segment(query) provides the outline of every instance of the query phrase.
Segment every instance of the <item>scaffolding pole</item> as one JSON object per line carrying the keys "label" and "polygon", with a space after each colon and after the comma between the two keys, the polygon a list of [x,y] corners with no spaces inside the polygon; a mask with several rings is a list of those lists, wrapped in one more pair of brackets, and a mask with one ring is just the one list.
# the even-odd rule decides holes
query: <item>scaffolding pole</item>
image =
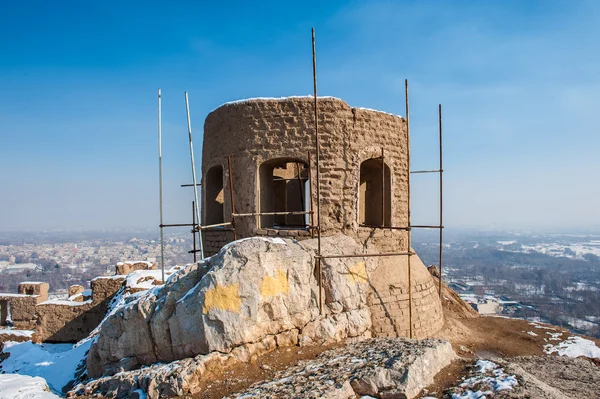
{"label": "scaffolding pole", "polygon": [[192,221],[193,227],[191,231],[193,236],[193,262],[196,263],[197,261],[197,257],[196,252],[197,254],[196,241],[196,216],[195,203],[196,202],[192,201]]}
{"label": "scaffolding pole", "polygon": [[162,278],[163,284],[165,280],[164,271],[164,241],[163,218],[163,189],[162,166],[162,135],[161,104],[161,90],[159,87],[158,92],[158,147],[159,169],[159,216],[160,234],[161,262],[161,270]]}
{"label": "scaffolding pole", "polygon": [[235,210],[234,198],[233,187],[232,170],[231,163],[231,156],[227,156],[228,167],[229,181],[229,186],[231,206],[231,215],[232,219],[231,224],[233,229],[233,233],[234,241],[237,240],[236,224],[235,219],[236,215]]}
{"label": "scaffolding pole", "polygon": [[405,79],[405,95],[406,129],[407,143],[406,141],[407,151],[407,175],[408,195],[407,208],[408,228],[407,241],[408,251],[407,260],[408,276],[409,322],[409,338],[413,338],[412,307],[412,287],[411,264],[411,209],[411,196],[410,173],[410,134],[409,111],[409,98],[408,79]]}
{"label": "scaffolding pole", "polygon": [[381,226],[384,227],[385,225],[385,197],[386,199],[385,192],[385,162],[384,149],[382,146],[381,150],[382,172],[382,177],[381,175],[382,181],[381,180],[382,188],[382,193],[381,204],[382,208],[381,210],[382,216],[382,221]]}
{"label": "scaffolding pole", "polygon": [[298,162],[296,162],[297,176],[297,178],[299,186],[299,191],[301,203],[301,210],[304,211],[305,209],[304,197],[302,180],[300,172],[300,166]]}
{"label": "scaffolding pole", "polygon": [[319,310],[323,316],[322,280],[321,265],[320,257],[321,253],[321,223],[320,200],[320,150],[318,126],[318,105],[317,82],[316,57],[315,32],[315,28],[312,28],[312,54],[313,76],[314,102],[315,148],[316,146],[316,174],[317,218],[317,253],[316,264],[318,284],[319,293],[318,297],[319,303]]}
{"label": "scaffolding pole", "polygon": [[[195,164],[194,155],[192,133],[191,120],[190,116],[189,105],[188,93],[186,90],[185,95],[185,100],[187,120],[188,131],[190,152],[193,184],[195,204],[196,210],[196,217],[198,221],[198,226],[201,226],[200,219],[199,205],[198,198],[198,194]],[[204,250],[202,237],[202,233],[200,231],[199,236],[199,242],[201,258],[204,259]]]}
{"label": "scaffolding pole", "polygon": [[311,238],[314,238],[314,214],[313,195],[312,184],[313,186],[312,171],[312,167],[311,156],[310,151],[307,152],[308,168],[309,193],[310,203],[310,228]]}
{"label": "scaffolding pole", "polygon": [[442,160],[443,156],[442,137],[442,105],[438,103],[438,111],[439,133],[439,226],[440,224],[439,233],[439,293],[441,299],[442,297],[442,267],[443,237],[443,167]]}

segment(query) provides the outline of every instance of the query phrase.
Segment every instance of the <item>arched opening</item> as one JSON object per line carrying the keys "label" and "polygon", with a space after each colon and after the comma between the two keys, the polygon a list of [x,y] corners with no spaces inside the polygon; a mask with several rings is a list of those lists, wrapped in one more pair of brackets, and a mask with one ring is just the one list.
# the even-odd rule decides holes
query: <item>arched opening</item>
{"label": "arched opening", "polygon": [[[305,212],[309,210],[309,198],[307,194],[308,185],[308,165],[302,160],[282,158],[266,161],[259,168],[260,190],[260,213],[279,212]],[[260,227],[265,228],[269,227],[280,228],[306,228],[308,218],[306,214],[288,214],[284,215],[264,215],[260,217]]]}
{"label": "arched opening", "polygon": [[391,226],[391,195],[390,170],[388,166],[383,164],[382,158],[372,158],[361,163],[360,168],[359,217],[359,224],[366,226]]}
{"label": "arched opening", "polygon": [[210,225],[224,222],[224,214],[223,210],[224,206],[223,171],[223,168],[220,164],[209,169],[206,175],[204,183],[205,199],[206,203],[205,208],[205,225]]}

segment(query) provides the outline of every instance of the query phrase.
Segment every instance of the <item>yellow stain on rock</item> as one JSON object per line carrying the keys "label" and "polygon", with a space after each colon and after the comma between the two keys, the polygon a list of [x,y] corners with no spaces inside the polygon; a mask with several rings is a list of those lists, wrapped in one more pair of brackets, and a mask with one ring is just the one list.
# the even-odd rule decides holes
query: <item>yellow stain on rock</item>
{"label": "yellow stain on rock", "polygon": [[267,275],[264,278],[261,284],[260,290],[262,298],[264,299],[289,292],[289,285],[286,272],[283,270],[279,269],[274,277]]}
{"label": "yellow stain on rock", "polygon": [[230,285],[217,285],[213,288],[207,290],[205,294],[203,309],[203,313],[207,314],[210,310],[217,309],[226,310],[238,313],[240,312],[241,304],[241,300],[239,294],[239,283],[235,283]]}
{"label": "yellow stain on rock", "polygon": [[365,283],[368,281],[368,277],[366,269],[366,265],[364,261],[356,264],[350,267],[349,266],[347,278],[352,282],[355,283]]}

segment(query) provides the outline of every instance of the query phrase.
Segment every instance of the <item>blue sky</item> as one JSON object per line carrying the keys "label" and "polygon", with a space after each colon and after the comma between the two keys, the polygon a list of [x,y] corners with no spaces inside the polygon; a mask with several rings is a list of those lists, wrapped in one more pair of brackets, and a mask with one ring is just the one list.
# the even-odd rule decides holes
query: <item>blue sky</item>
{"label": "blue sky", "polygon": [[[0,21],[0,229],[149,227],[157,225],[156,89],[163,90],[165,212],[167,222],[189,221],[191,192],[178,186],[190,180],[183,91],[189,91],[196,151],[200,155],[203,121],[208,112],[229,100],[260,96],[306,95],[312,92],[310,27],[317,28],[319,94],[340,97],[350,104],[404,115],[403,79],[410,79],[413,165],[415,169],[437,167],[437,103],[444,104],[446,226],[453,227],[567,228],[600,226],[598,171],[599,135],[596,115],[600,105],[600,3],[596,1],[547,0],[439,1],[288,2],[119,2],[115,1],[3,2]],[[428,223],[437,221],[437,184],[434,176],[413,178],[414,223]]]}

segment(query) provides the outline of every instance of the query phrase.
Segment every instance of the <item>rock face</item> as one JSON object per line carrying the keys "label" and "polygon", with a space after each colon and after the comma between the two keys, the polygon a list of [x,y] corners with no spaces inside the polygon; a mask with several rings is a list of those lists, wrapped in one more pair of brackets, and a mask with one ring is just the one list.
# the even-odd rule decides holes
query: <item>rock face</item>
{"label": "rock face", "polygon": [[[374,293],[373,280],[386,280],[381,274],[380,258],[325,259],[321,262],[323,313],[319,311],[319,292],[314,260],[315,240],[299,241],[257,237],[240,240],[226,246],[216,255],[195,265],[191,265],[171,276],[164,287],[152,289],[126,305],[107,319],[87,358],[88,373],[92,376],[108,375],[142,365],[188,358],[213,352],[234,353],[239,360],[250,361],[254,356],[281,346],[300,345],[318,345],[337,342],[349,337],[371,337],[372,319],[382,323],[388,322],[372,317],[369,299]],[[329,253],[359,254],[365,249],[352,238],[342,235],[322,239],[322,248]],[[402,317],[398,300],[389,296],[386,305],[399,311],[393,314],[407,324],[407,316]],[[426,323],[418,318],[420,308],[425,311],[435,304],[433,300],[414,307],[415,323]],[[413,282],[416,295],[421,284],[419,279]],[[422,265],[423,276],[430,276]],[[429,322],[435,327],[438,320]]]}
{"label": "rock face", "polygon": [[448,341],[428,339],[420,341],[407,339],[369,339],[322,353],[314,360],[302,362],[276,375],[274,381],[259,383],[229,398],[292,398],[292,397],[346,399],[361,397],[396,398],[414,398],[423,388],[432,383],[435,375],[457,357]]}
{"label": "rock face", "polygon": [[[387,339],[364,340],[322,353],[314,360],[301,362],[297,365],[278,373],[272,381],[259,383],[232,397],[239,398],[337,398],[348,399],[369,395],[382,398],[413,398],[426,386],[432,382],[434,376],[454,359],[455,355],[449,342],[431,339],[420,341],[405,339]],[[223,369],[235,362],[239,353],[234,352],[226,354],[216,352],[166,364],[162,364],[101,378],[75,388],[69,395],[89,397],[98,394],[107,397],[130,398],[137,389],[146,392],[150,399],[162,397],[198,395],[199,381],[211,379],[211,371]]]}
{"label": "rock face", "polygon": [[[318,300],[318,287],[314,271],[313,253],[295,241],[278,239],[252,238],[227,246],[217,255],[185,269],[170,278],[164,288],[151,290],[113,315],[105,322],[97,341],[91,348],[87,361],[89,374],[93,377],[123,369],[122,358],[133,364],[149,364],[159,361],[171,361],[216,351],[226,353],[271,336],[275,346],[320,344],[370,334],[371,320],[366,301],[368,287],[366,276],[368,261],[351,259],[323,262],[325,305],[324,316],[319,315]],[[356,253],[361,249],[350,237],[339,236],[324,240],[324,245],[341,247],[349,253]]]}

